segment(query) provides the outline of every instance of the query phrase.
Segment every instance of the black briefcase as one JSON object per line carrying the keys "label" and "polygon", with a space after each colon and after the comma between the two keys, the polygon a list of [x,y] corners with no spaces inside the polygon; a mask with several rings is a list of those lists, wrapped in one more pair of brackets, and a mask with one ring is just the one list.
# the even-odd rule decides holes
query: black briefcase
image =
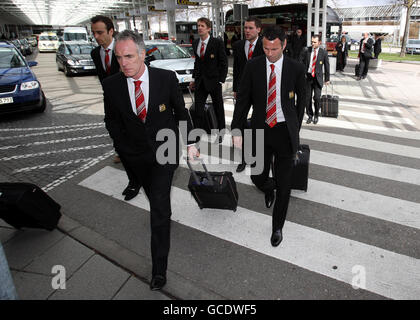
{"label": "black briefcase", "polygon": [[18,229],[23,227],[34,228],[38,228],[52,230],[56,227],[61,216],[60,209],[60,205],[57,203],[41,189],[36,185],[28,183],[0,183],[0,218],[12,226]]}
{"label": "black briefcase", "polygon": [[337,118],[338,116],[339,101],[339,97],[335,95],[334,94],[334,90],[332,90],[332,94],[330,95],[328,94],[327,85],[326,87],[326,94],[321,96],[321,116],[326,117],[332,117]]}
{"label": "black briefcase", "polygon": [[211,130],[214,129],[218,129],[218,123],[217,118],[213,104],[213,103],[207,101],[204,106],[204,123],[199,123],[196,111],[196,108],[192,93],[191,92],[189,88],[188,87],[193,103],[189,109],[190,114],[195,128],[197,128],[202,127],[200,128],[206,131],[206,133],[211,134]]}
{"label": "black briefcase", "polygon": [[292,184],[291,189],[307,191],[308,183],[309,166],[310,156],[310,149],[308,145],[299,145],[297,154],[297,158],[295,159],[294,164],[292,176]]}
{"label": "black briefcase", "polygon": [[236,211],[238,202],[238,194],[235,181],[231,172],[209,172],[203,162],[202,165],[205,171],[194,171],[189,161],[187,159],[187,163],[191,171],[188,187],[190,191],[197,203],[200,209],[206,208],[225,209]]}

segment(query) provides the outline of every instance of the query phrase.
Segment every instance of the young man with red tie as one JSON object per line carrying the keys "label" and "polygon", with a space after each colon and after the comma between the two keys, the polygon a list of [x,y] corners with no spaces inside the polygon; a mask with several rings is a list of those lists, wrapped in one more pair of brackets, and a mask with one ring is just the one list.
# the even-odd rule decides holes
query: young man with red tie
{"label": "young man with red tie", "polygon": [[[286,217],[290,195],[293,160],[298,150],[299,140],[299,132],[304,112],[305,90],[304,68],[301,64],[283,55],[287,42],[285,33],[280,27],[273,26],[265,29],[263,36],[263,48],[265,55],[252,59],[246,64],[240,84],[231,128],[242,130],[251,105],[253,106],[251,121],[252,134],[262,133],[264,137],[264,150],[263,157],[257,157],[257,161],[263,161],[263,172],[256,172],[251,165],[251,179],[258,189],[265,193],[265,202],[268,209],[274,203],[271,240],[272,246],[278,246],[283,238],[282,231]],[[242,148],[242,137],[232,132],[234,147]],[[269,177],[271,160],[274,155],[274,178]],[[253,142],[253,150],[257,147]]]}
{"label": "young man with red tie", "polygon": [[[204,107],[209,94],[212,100],[218,124],[218,130],[225,129],[225,116],[222,92],[222,84],[225,82],[228,70],[228,62],[223,40],[210,36],[212,24],[209,19],[202,17],[197,20],[197,26],[199,38],[193,41],[193,48],[196,55],[193,74],[194,81],[190,83],[190,88],[195,90],[195,103],[197,119],[193,119],[199,128],[205,128],[202,124],[205,120],[204,116]],[[219,135],[219,143],[222,142],[223,137]]]}
{"label": "young man with red tie", "polygon": [[[193,126],[184,102],[175,73],[171,71],[150,67],[144,65],[145,47],[141,36],[128,29],[116,35],[115,53],[122,72],[104,79],[105,124],[117,150],[126,159],[128,164],[142,185],[150,203],[152,278],[150,285],[151,290],[159,290],[165,285],[170,243],[170,230],[171,204],[170,193],[174,173],[179,163],[179,134],[178,123],[184,121],[187,125],[187,135],[192,130]],[[167,154],[168,159],[174,159],[173,164],[163,159],[165,152],[161,150],[166,141],[157,140],[157,135],[162,130],[168,131],[175,136],[175,144],[176,154]],[[192,140],[187,142],[187,137],[183,137],[188,147],[188,155],[190,159],[200,155]],[[167,151],[171,152],[170,147]]]}
{"label": "young man with red tie", "polygon": [[[319,114],[321,93],[324,82],[324,71],[325,73],[325,84],[328,85],[330,77],[330,68],[327,51],[320,47],[320,35],[314,35],[311,39],[312,46],[302,51],[302,55],[301,60],[305,66],[306,74],[306,92],[307,96],[306,107],[308,118],[306,123],[309,124],[313,121],[314,125],[318,123],[318,118]],[[312,108],[312,94],[313,96],[315,113]]]}
{"label": "young man with red tie", "polygon": [[[233,56],[234,60],[233,65],[233,94],[236,99],[242,74],[244,69],[247,62],[252,59],[264,54],[262,46],[262,39],[259,35],[262,25],[260,19],[253,17],[249,17],[245,22],[244,27],[245,39],[241,40],[235,42],[233,46]],[[245,169],[246,165],[244,157],[244,148],[242,148],[242,162],[238,166],[236,170],[237,172],[241,172]]]}
{"label": "young man with red tie", "polygon": [[[113,37],[114,31],[114,26],[112,20],[108,17],[100,15],[91,18],[91,30],[99,46],[92,50],[91,55],[92,58],[96,67],[98,77],[102,85],[105,78],[119,72],[120,68],[114,53],[115,42]],[[136,197],[141,187],[140,183],[136,179],[135,175],[131,171],[124,158],[120,155],[115,156],[114,163],[122,163],[127,175],[129,182],[127,186],[121,194],[125,196],[125,200],[128,201]]]}

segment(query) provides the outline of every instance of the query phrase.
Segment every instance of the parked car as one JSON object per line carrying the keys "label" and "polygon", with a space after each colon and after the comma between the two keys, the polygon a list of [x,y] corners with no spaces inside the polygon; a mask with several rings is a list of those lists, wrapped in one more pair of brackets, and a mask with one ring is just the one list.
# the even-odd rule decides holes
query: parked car
{"label": "parked car", "polygon": [[56,33],[50,32],[44,32],[40,34],[38,42],[38,46],[39,52],[56,52],[58,48],[59,44],[58,38]]}
{"label": "parked car", "polygon": [[34,110],[38,112],[44,112],[46,105],[46,100],[40,84],[35,75],[30,68],[38,64],[34,61],[27,62],[26,60],[13,44],[7,41],[0,41],[0,114],[4,114],[30,110]]}
{"label": "parked car", "polygon": [[186,88],[192,80],[192,75],[194,67],[194,58],[184,49],[170,41],[166,40],[145,40],[146,54],[146,60],[149,61],[151,66],[174,71],[182,88]]}
{"label": "parked car", "polygon": [[192,58],[195,58],[195,54],[193,49],[192,44],[188,44],[190,43],[186,44],[179,44],[179,46],[187,50],[189,54],[190,54]]}
{"label": "parked car", "polygon": [[19,41],[21,40],[16,39],[12,39],[14,40],[11,40],[11,43],[18,49],[20,53],[24,55],[25,54],[25,50],[23,44]]}
{"label": "parked car", "polygon": [[31,53],[33,52],[31,44],[24,38],[23,39],[19,39],[23,47],[24,53],[22,54],[27,55],[33,54]]}
{"label": "parked car", "polygon": [[60,44],[56,54],[56,59],[57,67],[59,71],[63,70],[66,76],[70,76],[78,74],[89,73],[96,73],[96,68],[90,54],[94,47],[92,44],[84,41],[82,42],[76,42],[72,41],[69,43],[65,42]]}
{"label": "parked car", "polygon": [[36,47],[38,43],[38,42],[36,37],[29,37],[27,38],[26,38],[29,43],[30,43],[32,47]]}
{"label": "parked car", "polygon": [[409,39],[407,40],[406,49],[406,53],[410,54],[413,53],[420,53],[420,39]]}

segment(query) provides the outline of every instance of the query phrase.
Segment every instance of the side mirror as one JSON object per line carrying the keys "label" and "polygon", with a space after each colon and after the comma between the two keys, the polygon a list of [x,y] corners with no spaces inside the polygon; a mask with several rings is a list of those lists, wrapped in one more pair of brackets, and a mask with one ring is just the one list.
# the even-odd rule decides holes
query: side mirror
{"label": "side mirror", "polygon": [[38,65],[38,62],[34,61],[29,61],[28,64],[29,67],[33,67]]}

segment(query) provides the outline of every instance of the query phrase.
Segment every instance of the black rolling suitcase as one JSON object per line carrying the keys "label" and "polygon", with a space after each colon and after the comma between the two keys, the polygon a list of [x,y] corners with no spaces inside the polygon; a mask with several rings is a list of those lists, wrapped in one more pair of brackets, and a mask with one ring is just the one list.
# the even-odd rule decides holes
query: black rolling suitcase
{"label": "black rolling suitcase", "polygon": [[308,145],[299,145],[297,156],[297,158],[294,162],[292,177],[292,184],[291,189],[307,191],[308,183],[309,164],[310,158],[310,149]]}
{"label": "black rolling suitcase", "polygon": [[326,86],[326,94],[321,96],[321,116],[326,117],[333,117],[337,118],[338,117],[339,97],[335,95],[334,96],[334,91],[332,87],[332,94],[330,95],[329,96],[327,87],[329,86]]}
{"label": "black rolling suitcase", "polygon": [[356,64],[355,67],[355,76],[359,76],[360,66],[360,64]]}
{"label": "black rolling suitcase", "polygon": [[38,228],[52,230],[56,227],[61,216],[60,209],[60,205],[57,203],[42,190],[34,184],[26,183],[0,183],[0,218],[17,229],[24,227],[33,228]]}
{"label": "black rolling suitcase", "polygon": [[[206,131],[206,133],[211,134],[211,130],[214,129],[218,129],[218,123],[216,115],[213,104],[209,102],[206,102],[204,106],[204,117],[205,121],[202,125],[202,129]],[[187,89],[189,90],[193,103],[189,109],[190,114],[195,128],[197,128],[201,125],[199,125],[196,113],[195,104],[193,96],[189,88]]]}
{"label": "black rolling suitcase", "polygon": [[202,164],[205,172],[198,171],[194,171],[189,161],[187,159],[187,163],[191,171],[188,187],[190,191],[197,203],[200,209],[206,208],[223,209],[236,211],[238,202],[238,194],[235,181],[231,172],[209,172],[203,162]]}

